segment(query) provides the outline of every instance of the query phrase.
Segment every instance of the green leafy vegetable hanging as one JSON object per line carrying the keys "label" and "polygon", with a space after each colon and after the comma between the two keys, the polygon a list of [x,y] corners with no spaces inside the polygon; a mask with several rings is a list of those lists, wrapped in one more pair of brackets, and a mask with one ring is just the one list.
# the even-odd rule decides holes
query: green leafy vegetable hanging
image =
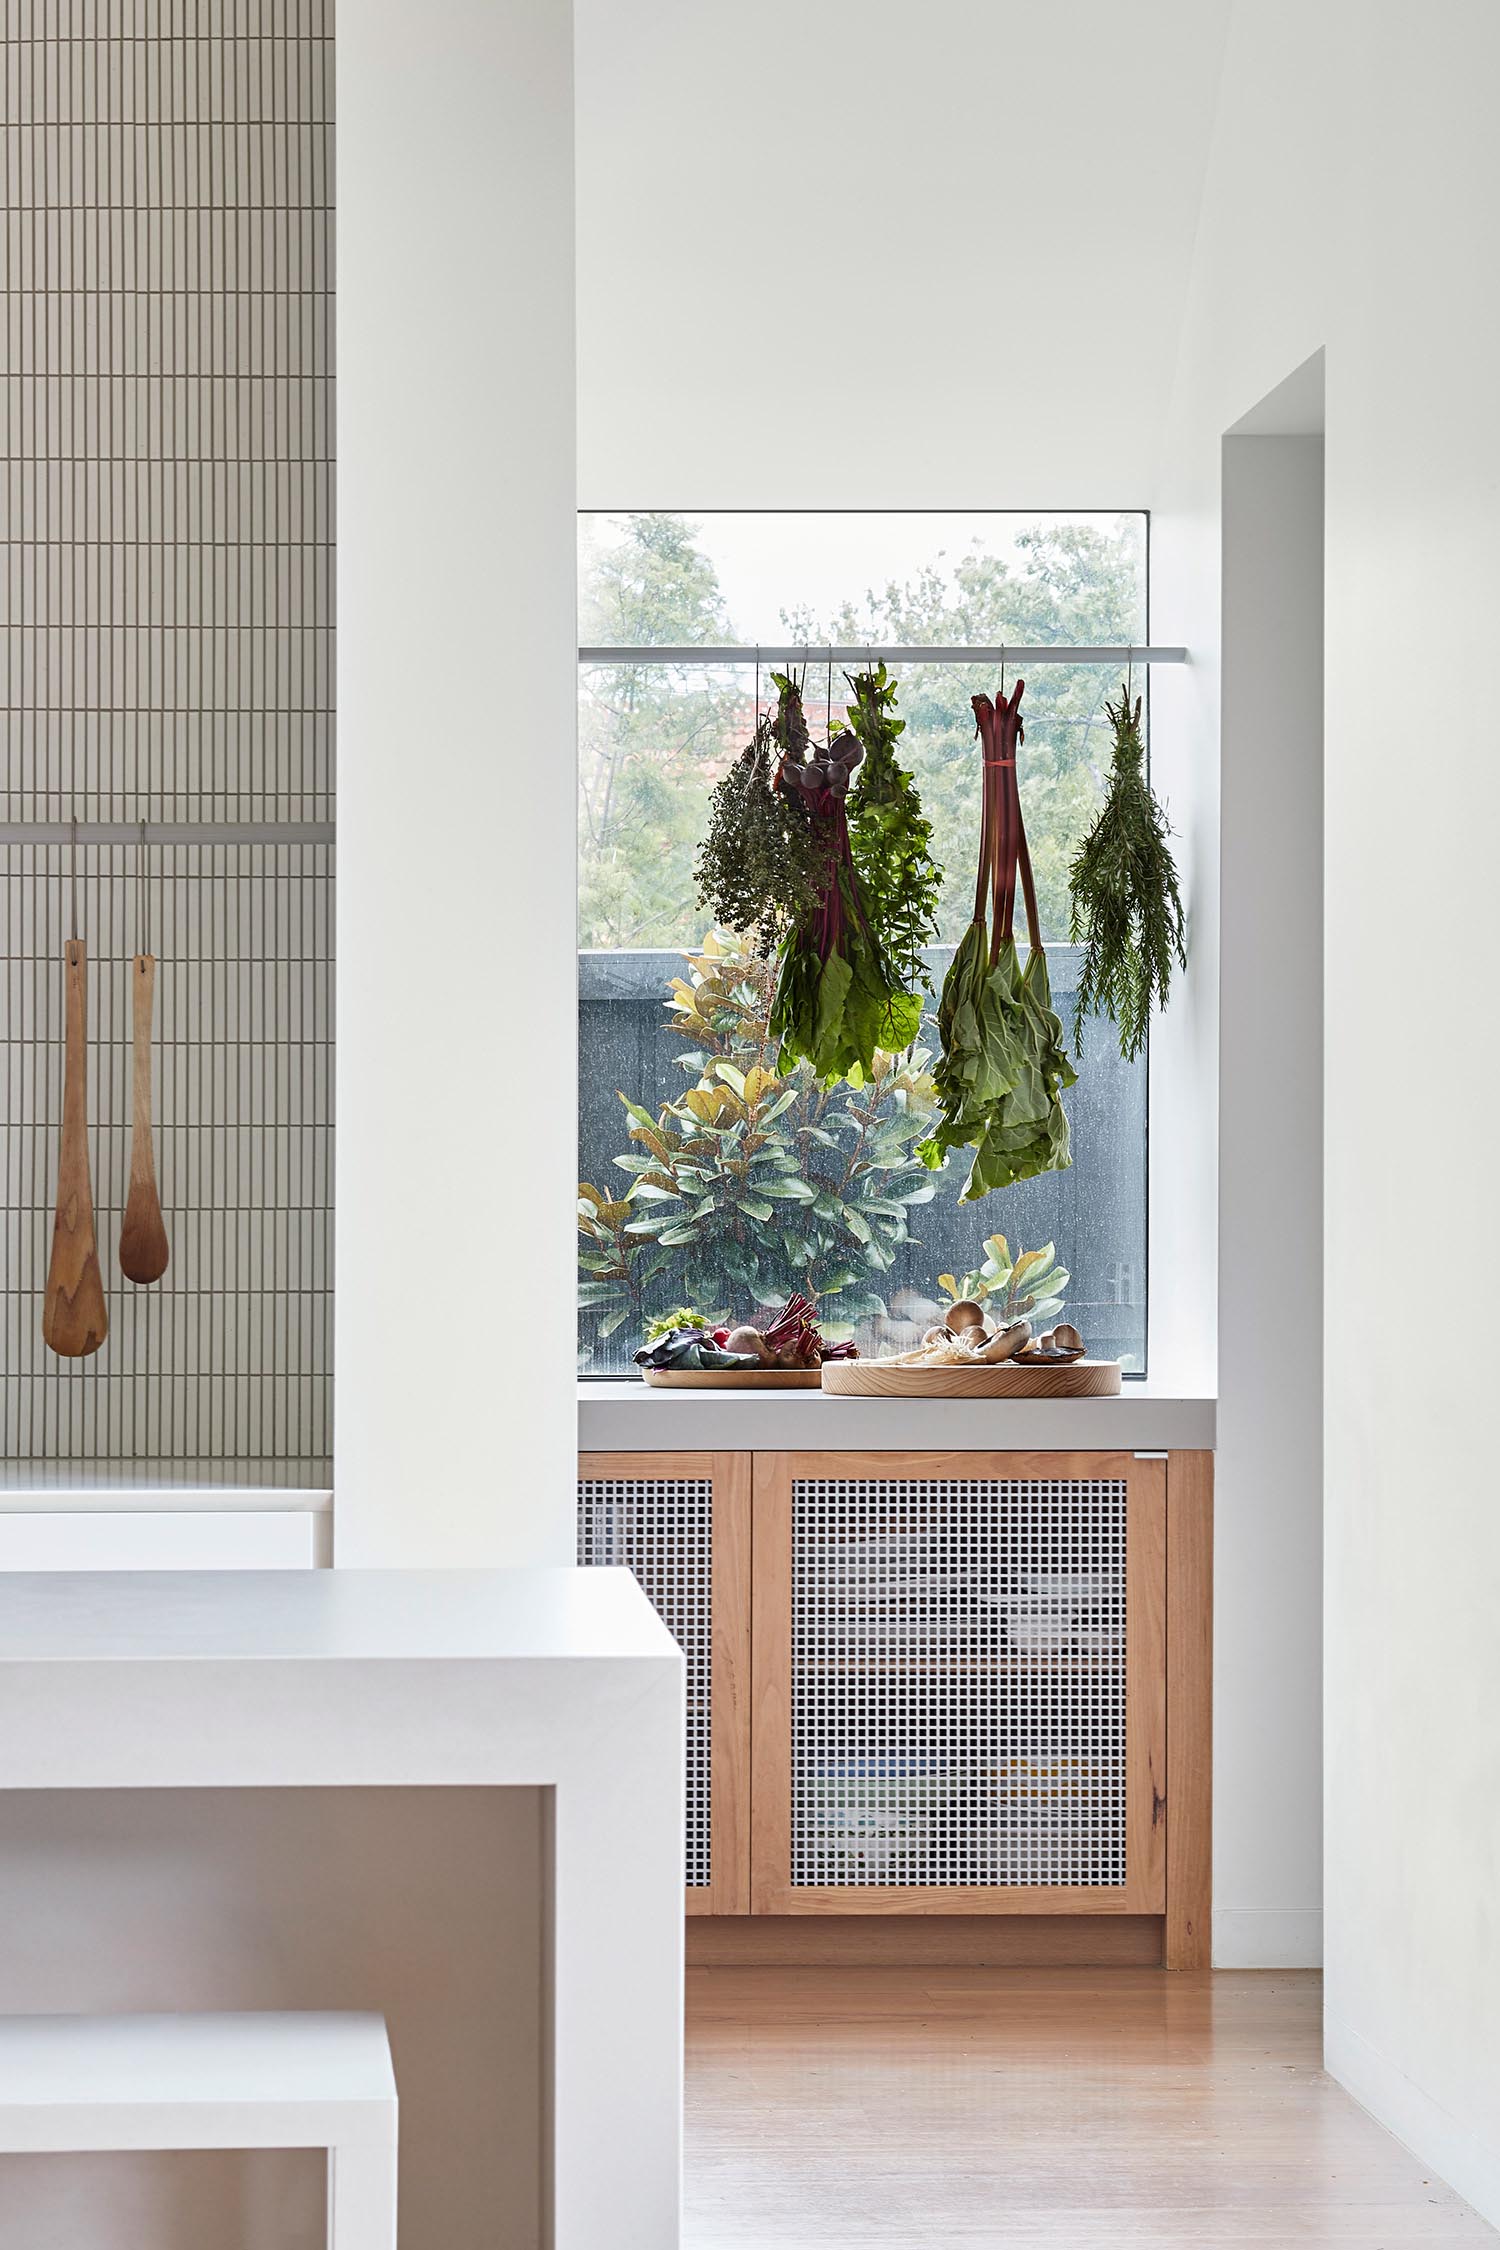
{"label": "green leafy vegetable hanging", "polygon": [[851,775],[866,752],[857,731],[839,731],[821,754],[810,741],[798,684],[776,673],[779,700],[774,729],[782,754],[777,786],[805,808],[818,854],[819,880],[782,941],[779,976],[770,1021],[779,1043],[781,1071],[804,1059],[826,1084],[844,1077],[857,1086],[869,1080],[877,1051],[900,1052],[914,1043],[921,1022],[921,995],[908,991],[863,890],[851,845],[847,808]]}
{"label": "green leafy vegetable hanging", "polygon": [[1132,705],[1123,686],[1118,704],[1105,703],[1115,738],[1106,800],[1071,865],[1072,938],[1087,948],[1078,983],[1074,1027],[1075,1052],[1082,1054],[1084,1017],[1095,1012],[1109,1013],[1117,1025],[1122,1056],[1132,1061],[1144,1048],[1151,1011],[1167,1002],[1173,966],[1186,969],[1185,922],[1166,818],[1146,779],[1140,726],[1141,698]]}
{"label": "green leafy vegetable hanging", "polygon": [[[1060,1096],[1077,1078],[1064,1050],[1061,1022],[1054,1013],[1016,778],[1016,752],[1024,736],[1018,711],[1025,681],[1018,681],[1010,699],[995,706],[986,695],[972,698],[984,754],[981,839],[974,914],[945,979],[938,1012],[943,1052],[934,1074],[941,1107],[937,1131],[917,1150],[929,1168],[940,1169],[952,1149],[971,1145],[975,1153],[963,1201],[978,1200],[997,1187],[1070,1165],[1069,1131]],[[1018,875],[1025,903],[1030,947],[1023,968],[1012,935]]]}
{"label": "green leafy vegetable hanging", "polygon": [[922,951],[936,936],[941,875],[931,856],[932,823],[924,817],[913,777],[898,761],[894,749],[906,723],[895,715],[896,687],[883,662],[874,670],[845,676],[854,698],[847,712],[850,728],[864,751],[863,763],[847,800],[853,862],[871,922],[879,930],[890,961],[908,988],[932,990]]}
{"label": "green leafy vegetable hanging", "polygon": [[914,783],[893,752],[905,723],[894,715],[896,688],[883,665],[847,678],[854,700],[821,749],[812,742],[798,681],[777,673],[775,713],[759,719],[751,742],[717,786],[697,866],[700,902],[726,927],[751,936],[761,955],[778,954],[779,973],[771,1020],[785,1069],[804,1059],[823,1081],[868,1082],[877,1052],[902,1052],[920,1030],[922,989],[930,989],[922,951],[934,934],[940,877],[930,855],[930,831]]}

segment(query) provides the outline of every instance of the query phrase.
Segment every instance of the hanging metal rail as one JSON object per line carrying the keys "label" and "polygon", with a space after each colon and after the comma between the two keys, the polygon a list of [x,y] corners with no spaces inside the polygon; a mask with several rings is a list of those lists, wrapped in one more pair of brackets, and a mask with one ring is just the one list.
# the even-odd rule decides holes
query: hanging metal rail
{"label": "hanging metal rail", "polygon": [[[666,645],[580,646],[577,654],[582,664],[613,665],[726,666],[740,664],[859,664],[875,660],[889,664],[1003,664],[1013,669],[1062,664],[1125,667],[1188,663],[1187,647],[1146,645],[1084,646],[1037,645],[951,646],[836,645],[800,643],[753,646]],[[334,844],[337,830],[332,821],[182,822],[97,821],[0,821],[0,844],[83,844],[220,845]]]}
{"label": "hanging metal rail", "polygon": [[1056,664],[1129,666],[1155,664],[1185,664],[1190,658],[1185,646],[938,646],[836,645],[806,643],[752,646],[580,646],[577,655],[583,664],[750,665],[757,663],[900,663],[1005,664],[1013,668]]}
{"label": "hanging metal rail", "polygon": [[77,843],[81,845],[145,844],[150,845],[333,845],[338,834],[333,821],[194,821],[184,822],[63,820],[51,821],[0,822],[0,844],[40,845]]}

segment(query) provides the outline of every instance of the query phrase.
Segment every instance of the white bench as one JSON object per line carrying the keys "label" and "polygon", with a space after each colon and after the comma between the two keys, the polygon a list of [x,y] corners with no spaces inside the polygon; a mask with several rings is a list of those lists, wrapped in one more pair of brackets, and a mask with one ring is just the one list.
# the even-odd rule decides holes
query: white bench
{"label": "white bench", "polygon": [[378,2014],[312,2013],[0,2017],[0,2153],[316,2147],[328,2151],[328,2250],[393,2250],[396,2243],[397,2096],[385,2022]]}

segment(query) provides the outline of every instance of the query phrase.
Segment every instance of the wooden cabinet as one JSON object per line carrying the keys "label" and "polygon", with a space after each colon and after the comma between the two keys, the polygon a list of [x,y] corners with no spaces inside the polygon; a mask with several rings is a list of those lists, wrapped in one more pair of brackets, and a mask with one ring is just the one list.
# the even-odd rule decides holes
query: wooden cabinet
{"label": "wooden cabinet", "polygon": [[1208,1958],[1211,1457],[1197,1453],[768,1453],[586,1456],[580,1464],[580,1560],[630,1565],[688,1655],[688,1911],[768,1917],[1118,1917],[1133,1930],[1155,1929],[1168,1963],[1201,1966]]}

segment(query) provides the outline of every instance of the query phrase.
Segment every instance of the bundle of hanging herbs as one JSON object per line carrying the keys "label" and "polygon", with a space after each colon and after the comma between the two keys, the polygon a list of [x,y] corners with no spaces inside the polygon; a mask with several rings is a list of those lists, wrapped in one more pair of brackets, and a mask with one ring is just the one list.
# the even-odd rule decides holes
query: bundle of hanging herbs
{"label": "bundle of hanging herbs", "polygon": [[[996,705],[985,695],[972,697],[983,754],[981,838],[974,915],[944,980],[939,1009],[942,1055],[934,1073],[941,1106],[937,1131],[917,1151],[931,1170],[941,1169],[950,1150],[971,1145],[975,1153],[963,1200],[978,1200],[995,1188],[1070,1164],[1069,1130],[1060,1095],[1077,1078],[1063,1047],[1062,1025],[1054,1013],[1016,775],[1016,751],[1024,738],[1019,711],[1025,681],[1018,681],[1012,696]],[[1013,934],[1018,876],[1025,905],[1029,942],[1026,964],[1021,966]]]}
{"label": "bundle of hanging herbs", "polygon": [[1115,738],[1106,800],[1071,865],[1072,939],[1086,946],[1077,989],[1074,1034],[1075,1052],[1081,1054],[1084,1018],[1097,1010],[1115,1018],[1122,1057],[1133,1061],[1145,1044],[1151,1010],[1166,1005],[1173,967],[1186,968],[1185,924],[1175,866],[1167,840],[1170,828],[1145,776],[1140,697],[1131,705],[1127,682],[1117,704],[1105,704]]}
{"label": "bundle of hanging herbs", "polygon": [[758,722],[752,743],[714,792],[708,832],[697,863],[700,900],[727,927],[754,934],[763,951],[778,950],[779,972],[770,1021],[783,1071],[805,1059],[826,1083],[843,1077],[858,1086],[871,1076],[877,1051],[901,1052],[918,1036],[926,978],[921,949],[935,932],[939,875],[929,853],[931,831],[910,776],[897,762],[893,747],[905,723],[894,717],[895,687],[882,667],[847,679],[854,696],[846,725],[832,724],[823,749],[812,742],[798,681],[773,673],[778,696],[775,716]]}

